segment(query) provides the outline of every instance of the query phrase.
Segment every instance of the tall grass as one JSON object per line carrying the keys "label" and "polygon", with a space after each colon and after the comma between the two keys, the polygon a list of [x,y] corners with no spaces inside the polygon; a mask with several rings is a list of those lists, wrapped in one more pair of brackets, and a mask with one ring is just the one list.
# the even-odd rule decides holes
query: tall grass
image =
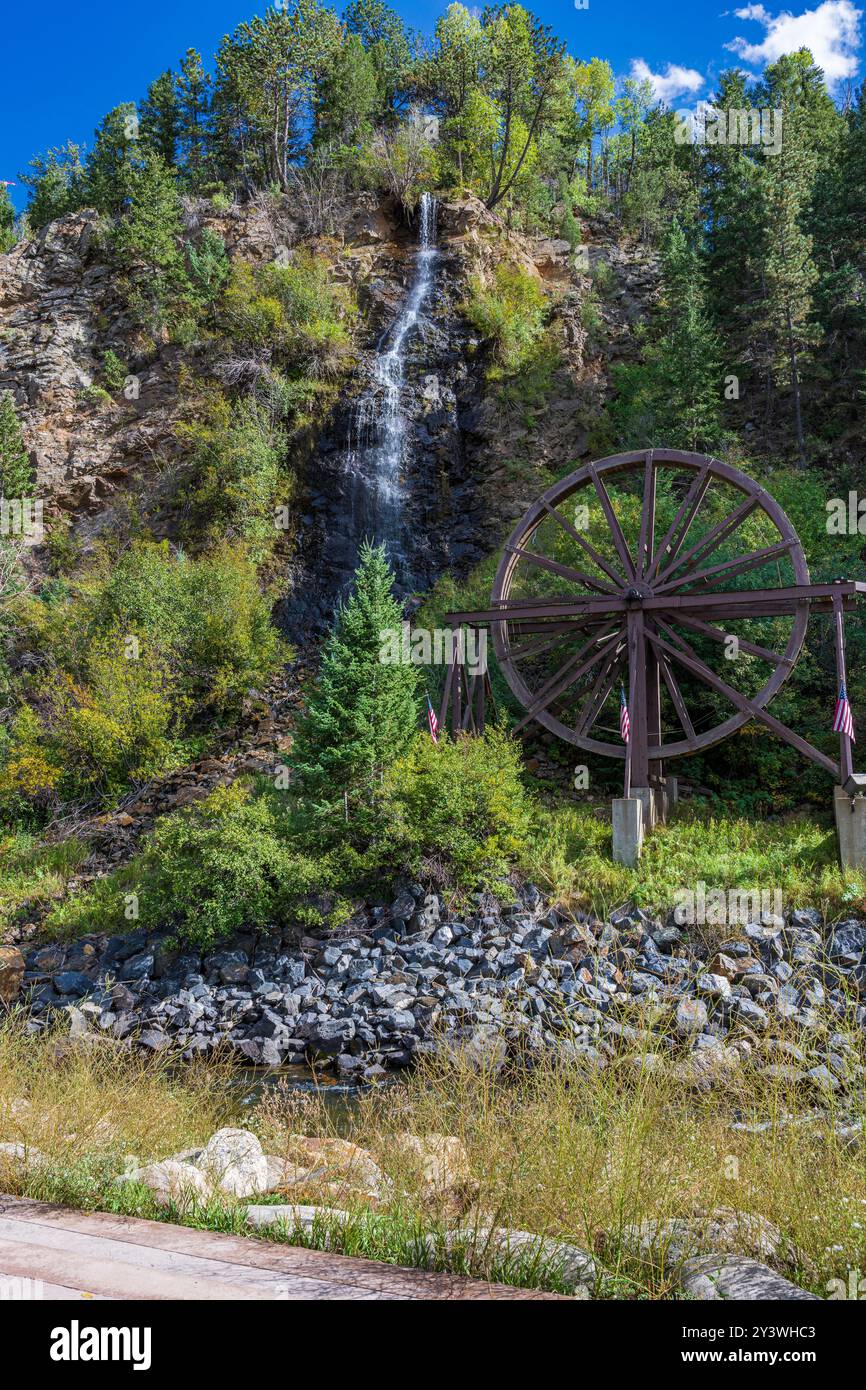
{"label": "tall grass", "polygon": [[781,890],[784,909],[813,906],[829,918],[853,911],[866,912],[866,875],[842,871],[838,863],[835,831],[823,822],[808,817],[762,820],[711,814],[699,806],[681,808],[669,824],[657,827],[645,842],[639,866],[633,870],[612,862],[609,810],[595,811],[591,807],[561,805],[543,811],[526,868],[540,887],[569,904],[590,908],[602,916],[625,901],[664,910],[673,905],[678,890],[693,889],[699,881],[725,889]]}
{"label": "tall grass", "polygon": [[[640,1252],[629,1228],[648,1221],[689,1220],[697,1230],[716,1209],[732,1213],[735,1250],[761,1256],[750,1236],[749,1217],[763,1217],[781,1229],[784,1251],[775,1262],[795,1281],[826,1297],[826,1281],[866,1265],[866,1173],[863,1152],[835,1134],[838,1104],[831,1098],[820,1116],[798,1086],[747,1067],[708,1094],[687,1088],[671,1069],[638,1072],[626,1057],[602,1070],[545,1054],[503,1080],[459,1054],[426,1059],[401,1087],[370,1092],[353,1111],[345,1136],[372,1149],[401,1190],[413,1192],[413,1177],[393,1139],[398,1132],[451,1134],[460,1137],[469,1155],[474,1182],[463,1213],[453,1210],[454,1193],[437,1200],[414,1185],[415,1212],[435,1228],[458,1222],[465,1231],[501,1225],[564,1239],[596,1255],[599,1295],[660,1298],[675,1296],[680,1253],[663,1237],[654,1252]],[[281,1135],[302,1124],[309,1134],[334,1128],[326,1107],[315,1099],[276,1094],[265,1102],[257,1118],[269,1146],[279,1145]],[[755,1133],[730,1128],[737,1118],[769,1120],[768,1129]]]}
{"label": "tall grass", "polygon": [[[0,1189],[33,1197],[237,1232],[247,1231],[242,1205],[226,1197],[182,1210],[158,1208],[147,1189],[114,1184],[123,1169],[201,1144],[220,1125],[238,1122],[257,1131],[267,1152],[291,1157],[296,1135],[347,1138],[369,1151],[388,1179],[374,1201],[357,1190],[370,1184],[357,1174],[287,1189],[263,1201],[312,1202],[349,1212],[349,1221],[322,1215],[310,1231],[275,1228],[266,1237],[562,1291],[568,1284],[543,1250],[505,1257],[485,1242],[489,1227],[509,1227],[565,1240],[595,1255],[598,1297],[659,1299],[679,1296],[678,1268],[684,1253],[665,1226],[651,1248],[641,1249],[631,1229],[647,1222],[687,1221],[697,1241],[685,1254],[708,1248],[698,1237],[713,1212],[728,1212],[725,1248],[767,1259],[754,1240],[755,1217],[774,1223],[783,1239],[769,1259],[798,1283],[826,1297],[828,1281],[866,1267],[866,1160],[849,1126],[863,1121],[863,1089],[821,1098],[786,1076],[760,1070],[773,1057],[760,1050],[706,1093],[686,1083],[661,1044],[658,1069],[636,1068],[634,1056],[613,1056],[602,1070],[584,1060],[540,1053],[498,1075],[459,1052],[423,1058],[417,1070],[394,1085],[372,1089],[338,1115],[321,1093],[304,1095],[278,1084],[255,1108],[241,1105],[243,1097],[220,1062],[180,1069],[164,1058],[142,1058],[110,1045],[81,1046],[55,1035],[28,1037],[14,1019],[0,1028],[0,1140],[38,1149],[43,1161],[0,1160]],[[468,1154],[468,1170],[438,1189],[424,1182],[397,1136],[406,1133],[456,1135]],[[751,1129],[731,1127],[737,1122],[757,1122]]]}

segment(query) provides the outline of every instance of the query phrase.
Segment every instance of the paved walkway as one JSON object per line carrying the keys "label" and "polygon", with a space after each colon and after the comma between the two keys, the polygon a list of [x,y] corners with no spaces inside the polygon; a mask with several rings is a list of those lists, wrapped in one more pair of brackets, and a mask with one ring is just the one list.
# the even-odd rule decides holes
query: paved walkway
{"label": "paved walkway", "polygon": [[90,1298],[158,1300],[500,1300],[551,1299],[559,1297],[450,1275],[410,1269],[317,1251],[106,1213],[86,1213],[0,1194],[0,1285],[7,1278],[41,1281],[44,1298]]}

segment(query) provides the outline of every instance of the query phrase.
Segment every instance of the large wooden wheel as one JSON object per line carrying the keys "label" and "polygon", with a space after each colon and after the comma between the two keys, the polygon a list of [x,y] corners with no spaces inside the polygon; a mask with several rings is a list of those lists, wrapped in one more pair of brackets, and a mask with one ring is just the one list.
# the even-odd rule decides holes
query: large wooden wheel
{"label": "large wooden wheel", "polygon": [[734,467],[708,457],[665,448],[613,456],[588,465],[553,485],[524,515],[509,538],[494,582],[489,619],[496,656],[508,684],[527,713],[555,735],[588,752],[623,759],[626,751],[617,729],[620,686],[627,691],[632,727],[632,782],[645,784],[650,764],[703,750],[733,733],[767,706],[789,675],[800,650],[808,621],[809,601],[792,590],[809,584],[809,571],[799,538],[781,506],[755,481]]}

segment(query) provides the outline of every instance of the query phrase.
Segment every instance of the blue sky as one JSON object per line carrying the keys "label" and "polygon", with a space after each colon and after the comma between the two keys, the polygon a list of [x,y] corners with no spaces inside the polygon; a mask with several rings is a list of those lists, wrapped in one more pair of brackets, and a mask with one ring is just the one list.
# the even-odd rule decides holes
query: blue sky
{"label": "blue sky", "polygon": [[[209,63],[223,34],[266,6],[263,0],[151,0],[146,4],[122,4],[115,0],[43,1],[39,4],[9,6],[4,20],[5,50],[0,91],[0,179],[15,180],[33,154],[69,139],[89,143],[95,126],[108,109],[122,101],[140,99],[150,81],[193,45]],[[778,3],[739,5],[727,10],[719,0],[588,0],[588,8],[578,9],[572,0],[541,0],[528,6],[558,32],[576,58],[606,57],[619,77],[634,73],[650,76],[658,95],[679,108],[709,95],[718,73],[735,62],[755,73],[767,62],[804,44],[810,45],[836,91],[862,78],[861,53],[862,14],[854,0],[794,0],[788,8]],[[409,23],[428,33],[443,5],[416,0],[391,0]],[[25,189],[10,189],[16,206],[23,207]]]}

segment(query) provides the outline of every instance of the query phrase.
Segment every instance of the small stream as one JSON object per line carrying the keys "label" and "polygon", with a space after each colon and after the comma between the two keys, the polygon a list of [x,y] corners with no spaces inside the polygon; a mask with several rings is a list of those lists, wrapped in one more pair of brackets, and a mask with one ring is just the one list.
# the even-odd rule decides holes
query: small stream
{"label": "small stream", "polygon": [[352,1116],[361,1097],[376,1087],[389,1087],[400,1084],[401,1079],[398,1072],[377,1083],[360,1083],[340,1080],[331,1073],[306,1065],[293,1064],[275,1068],[248,1067],[238,1068],[232,1083],[242,1095],[240,1109],[254,1108],[270,1090],[282,1087],[293,1093],[317,1096],[323,1102],[338,1133],[349,1132]]}

